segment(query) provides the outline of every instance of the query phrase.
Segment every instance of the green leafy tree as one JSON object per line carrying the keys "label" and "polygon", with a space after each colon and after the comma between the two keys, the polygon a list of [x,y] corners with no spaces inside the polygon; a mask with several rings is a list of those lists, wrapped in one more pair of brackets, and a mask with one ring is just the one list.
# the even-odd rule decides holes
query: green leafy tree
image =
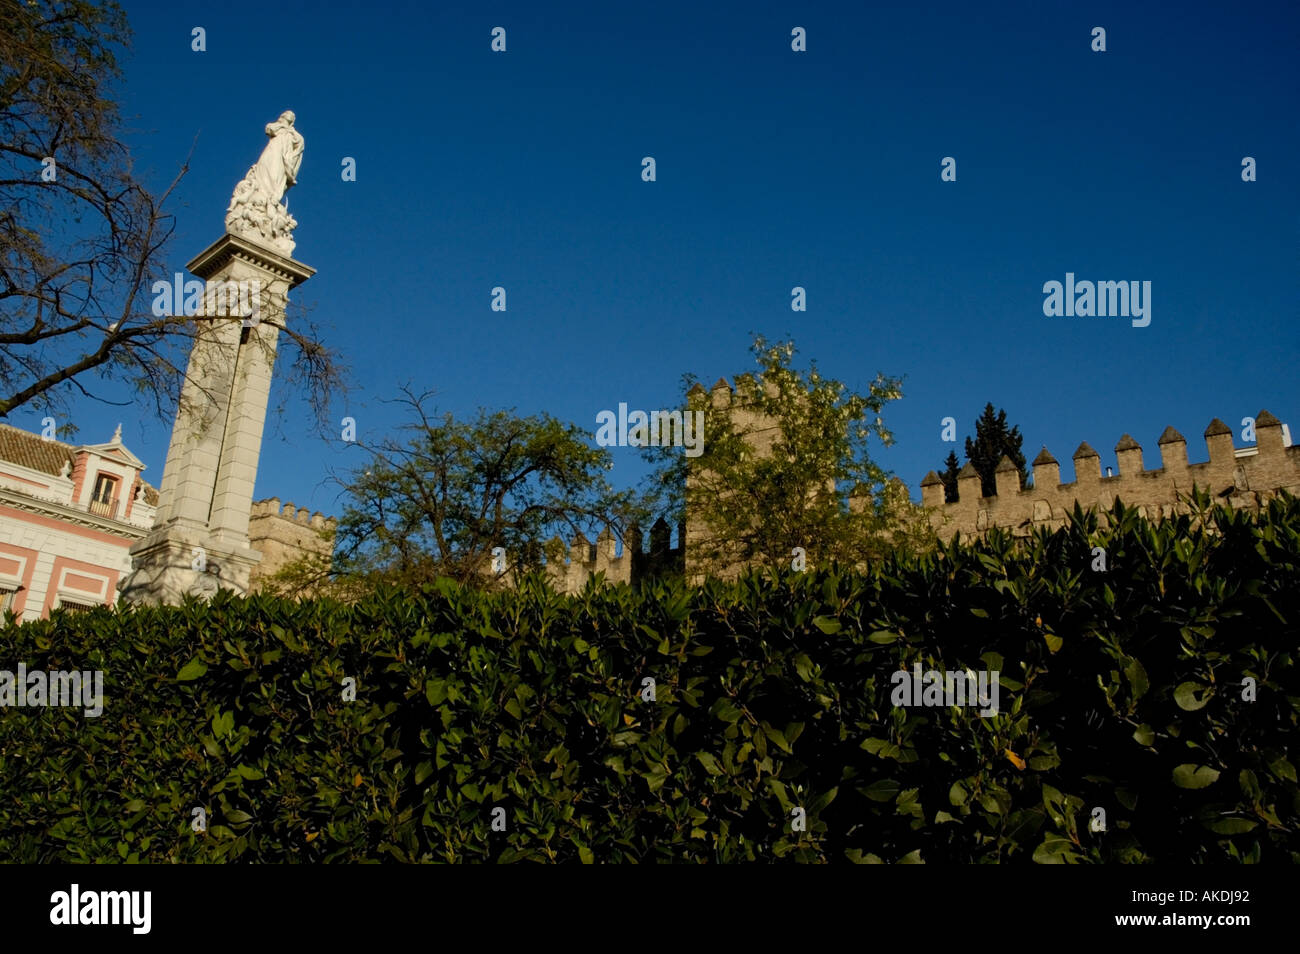
{"label": "green leafy tree", "polygon": [[546,415],[519,417],[504,411],[480,411],[473,421],[456,421],[450,413],[435,417],[424,409],[429,393],[417,395],[405,388],[398,402],[411,408],[415,420],[402,428],[410,433],[409,439],[387,438],[373,446],[357,442],[371,459],[343,482],[349,501],[339,521],[336,575],[414,584],[444,576],[464,582],[488,580],[493,548],[502,547],[510,576],[541,566],[550,538],[582,531],[591,538],[607,524],[621,537],[630,521],[641,517],[631,492],[612,490],[605,477],[611,461],[608,450],[591,447],[589,434]]}
{"label": "green leafy tree", "polygon": [[649,497],[685,514],[688,525],[687,558],[692,575],[727,575],[741,566],[791,567],[793,548],[803,547],[809,566],[832,560],[856,565],[906,536],[925,539],[929,531],[903,487],[871,459],[870,442],[893,443],[881,413],[888,402],[901,397],[901,380],[878,374],[865,393],[854,393],[844,383],[821,376],[813,362],[805,371],[793,368],[794,342],[770,343],[759,335],[751,346],[759,372],[739,375],[728,406],[717,406],[713,394],[687,375],[687,412],[704,414],[704,441],[700,456],[687,459],[680,448],[655,448],[647,453],[660,464],[651,476]]}
{"label": "green leafy tree", "polygon": [[975,440],[967,437],[965,441],[965,455],[980,477],[983,496],[993,496],[996,492],[995,470],[1005,454],[1017,468],[1020,488],[1025,488],[1027,476],[1026,460],[1021,450],[1022,439],[1018,426],[1008,427],[1005,409],[996,411],[990,401],[975,423]]}

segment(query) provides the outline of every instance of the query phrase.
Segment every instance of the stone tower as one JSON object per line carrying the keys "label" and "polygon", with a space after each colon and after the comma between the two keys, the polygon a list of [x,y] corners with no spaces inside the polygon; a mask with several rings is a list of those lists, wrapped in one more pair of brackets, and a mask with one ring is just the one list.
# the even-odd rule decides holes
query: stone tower
{"label": "stone tower", "polygon": [[292,112],[266,127],[270,143],[235,191],[227,217],[225,234],[188,264],[189,271],[206,283],[203,310],[192,349],[163,474],[157,517],[153,530],[131,548],[133,571],[121,585],[122,597],[130,602],[179,603],[185,594],[209,595],[224,587],[243,595],[248,591],[250,572],[262,557],[248,545],[248,527],[276,349],[290,291],[313,275],[315,270],[292,258],[294,221],[280,201],[285,190],[294,184],[302,153],[302,138],[293,128]]}

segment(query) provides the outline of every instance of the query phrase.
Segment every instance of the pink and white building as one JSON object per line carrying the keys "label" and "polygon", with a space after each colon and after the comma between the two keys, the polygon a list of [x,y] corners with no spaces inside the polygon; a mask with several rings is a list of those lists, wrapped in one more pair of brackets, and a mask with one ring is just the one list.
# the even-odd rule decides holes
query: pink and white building
{"label": "pink and white building", "polygon": [[12,610],[21,621],[41,618],[57,607],[79,609],[116,603],[118,581],[132,570],[129,548],[148,533],[155,520],[159,492],[140,478],[145,465],[122,444],[120,425],[108,443],[75,446],[0,423],[0,611]]}

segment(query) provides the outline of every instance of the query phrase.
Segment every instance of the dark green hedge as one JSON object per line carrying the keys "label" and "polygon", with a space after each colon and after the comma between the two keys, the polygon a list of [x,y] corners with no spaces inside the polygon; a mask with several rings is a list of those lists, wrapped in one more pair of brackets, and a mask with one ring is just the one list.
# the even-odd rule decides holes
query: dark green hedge
{"label": "dark green hedge", "polygon": [[[750,861],[1300,861],[1296,734],[1300,695],[1300,500],[1284,495],[1256,516],[1215,510],[1208,533],[1191,517],[1154,526],[1117,505],[1105,530],[1083,513],[1067,528],[1017,545],[1003,535],[922,558],[899,556],[865,574],[837,571],[748,578],[730,585],[595,588],[566,599],[532,579],[516,592],[487,595],[446,584],[416,593],[379,592],[354,605],[219,597],[209,604],[64,616],[0,630],[0,668],[104,669],[105,713],[89,719],[77,709],[0,709],[0,857],[18,861]],[[919,660],[926,669],[999,669],[1003,712],[992,719],[961,708],[898,709],[890,703],[890,673]],[[807,810],[807,832],[791,831],[793,807]],[[357,702],[342,701],[344,677],[358,679]],[[207,832],[191,830],[191,809],[204,807]],[[1106,832],[1088,829],[1094,807],[1105,810]],[[504,807],[506,831],[491,831],[492,807]],[[640,698],[645,676],[657,680],[656,702]],[[1105,548],[1107,572],[1093,571],[1093,547]],[[1257,681],[1256,701],[1242,700],[1245,678]]]}

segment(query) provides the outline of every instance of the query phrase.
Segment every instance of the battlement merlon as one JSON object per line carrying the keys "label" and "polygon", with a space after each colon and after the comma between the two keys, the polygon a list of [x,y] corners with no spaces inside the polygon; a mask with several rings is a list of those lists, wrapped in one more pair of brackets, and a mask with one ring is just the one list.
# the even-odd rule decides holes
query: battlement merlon
{"label": "battlement merlon", "polygon": [[306,508],[299,509],[291,501],[282,507],[279,498],[269,498],[261,501],[254,501],[250,508],[250,519],[273,517],[317,530],[335,530],[338,523],[337,518],[325,516],[319,512],[312,513]]}

